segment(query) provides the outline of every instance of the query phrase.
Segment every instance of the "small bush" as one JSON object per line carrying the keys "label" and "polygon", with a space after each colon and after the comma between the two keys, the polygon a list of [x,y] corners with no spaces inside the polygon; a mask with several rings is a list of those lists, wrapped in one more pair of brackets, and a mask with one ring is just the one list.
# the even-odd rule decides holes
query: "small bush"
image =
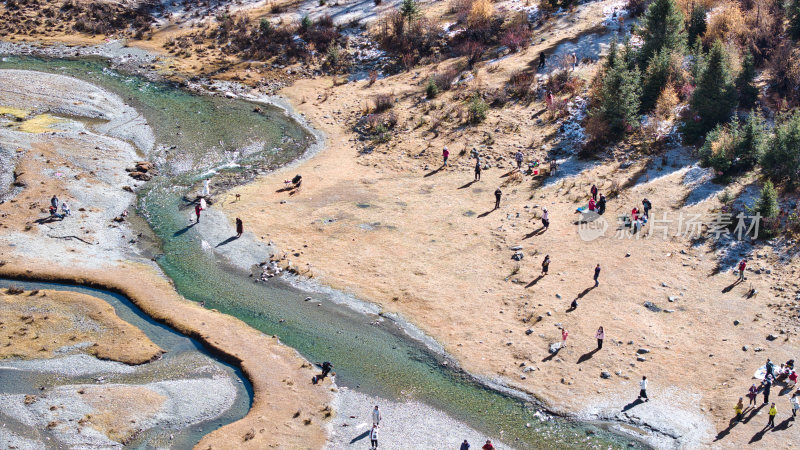
{"label": "small bush", "polygon": [[507,46],[512,52],[516,52],[521,49],[528,47],[531,37],[531,32],[527,25],[517,25],[504,31],[500,39],[501,45]]}
{"label": "small bush", "polygon": [[524,99],[529,97],[531,93],[533,83],[535,79],[535,75],[531,72],[523,71],[519,71],[512,73],[507,84],[508,90],[510,94],[517,98]]}
{"label": "small bush", "polygon": [[441,72],[434,73],[431,77],[440,91],[445,91],[450,90],[455,79],[458,77],[459,73],[456,69],[452,69]]}
{"label": "small bush", "polygon": [[377,94],[373,100],[375,104],[374,112],[379,113],[386,111],[390,109],[394,106],[394,103],[391,95],[387,94]]}
{"label": "small bush", "polygon": [[426,85],[426,95],[428,99],[432,99],[436,97],[439,93],[439,88],[435,81],[433,77],[429,77],[428,81]]}
{"label": "small bush", "polygon": [[469,122],[473,124],[479,123],[485,120],[486,118],[489,107],[488,105],[481,97],[477,92],[472,97],[468,105],[468,114]]}

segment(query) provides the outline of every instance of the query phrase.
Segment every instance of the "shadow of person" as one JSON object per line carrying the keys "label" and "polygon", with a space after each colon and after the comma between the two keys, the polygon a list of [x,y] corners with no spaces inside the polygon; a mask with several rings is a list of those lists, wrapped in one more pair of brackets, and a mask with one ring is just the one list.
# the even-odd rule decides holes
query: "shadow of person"
{"label": "shadow of person", "polygon": [[754,417],[758,414],[758,410],[759,411],[766,405],[762,403],[757,407],[751,410],[748,416],[742,420],[742,423],[746,424],[747,423]]}
{"label": "shadow of person", "polygon": [[753,435],[748,443],[752,444],[761,440],[768,429],[769,429],[767,425],[765,427]]}
{"label": "shadow of person", "polygon": [[234,235],[221,242],[218,244],[217,244],[215,248],[218,247],[225,245],[239,238],[237,235]]}
{"label": "shadow of person", "polygon": [[525,288],[531,287],[538,283],[540,280],[544,278],[544,275],[540,275],[535,279],[530,282],[530,283],[525,286]]}
{"label": "shadow of person", "polygon": [[714,442],[724,439],[730,432],[740,421],[738,421],[735,417],[731,419],[730,420],[728,426],[724,429],[720,431],[717,435],[714,440]]}
{"label": "shadow of person", "polygon": [[736,279],[738,280],[729,285],[722,290],[722,293],[727,293],[731,291],[734,287],[738,285],[741,281],[740,279]]}
{"label": "shadow of person", "polygon": [[177,237],[185,233],[191,229],[197,222],[193,222],[184,228],[173,233],[173,237]]}
{"label": "shadow of person", "polygon": [[479,215],[478,218],[482,218],[487,216],[496,210],[498,209],[496,208],[489,210]]}
{"label": "shadow of person", "polygon": [[542,358],[542,362],[547,362],[551,360],[556,357],[561,350],[561,347],[560,347],[553,353],[552,353],[543,359]]}
{"label": "shadow of person", "polygon": [[578,294],[577,299],[581,299],[594,289],[595,289],[596,286],[592,286],[585,289],[585,290]]}
{"label": "shadow of person", "polygon": [[628,411],[637,406],[640,404],[644,403],[644,402],[641,398],[637,398],[637,399],[623,407],[622,412],[624,412]]}
{"label": "shadow of person", "polygon": [[544,226],[541,226],[541,227],[529,233],[521,238],[524,240],[537,235],[544,233],[545,229]]}
{"label": "shadow of person", "polygon": [[51,223],[57,221],[61,221],[65,218],[64,217],[63,215],[50,215],[46,217],[45,217],[35,220],[35,223],[40,224]]}
{"label": "shadow of person", "polygon": [[429,172],[424,175],[424,177],[429,177],[434,175],[438,173],[444,169],[444,166],[440,166],[440,167]]}
{"label": "shadow of person", "polygon": [[372,431],[368,429],[368,430],[357,436],[350,441],[350,444],[353,444],[365,438],[370,435],[370,431]]}
{"label": "shadow of person", "polygon": [[578,360],[576,364],[580,364],[592,358],[596,352],[597,353],[600,349],[599,348],[595,348],[595,349],[582,355]]}
{"label": "shadow of person", "polygon": [[790,426],[792,426],[793,421],[793,417],[790,416],[785,419],[776,426],[771,429],[772,432],[787,430]]}
{"label": "shadow of person", "polygon": [[472,181],[471,181],[458,188],[459,189],[464,189],[468,188],[472,185],[478,181],[479,180],[474,180]]}

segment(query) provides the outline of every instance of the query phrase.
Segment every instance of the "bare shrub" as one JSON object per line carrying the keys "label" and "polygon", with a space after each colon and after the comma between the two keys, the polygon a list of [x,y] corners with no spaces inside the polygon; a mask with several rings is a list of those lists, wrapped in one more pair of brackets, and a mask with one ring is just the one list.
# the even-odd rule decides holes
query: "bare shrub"
{"label": "bare shrub", "polygon": [[377,94],[373,99],[375,105],[374,110],[376,113],[380,113],[386,111],[390,109],[395,105],[392,99],[392,95],[388,94]]}

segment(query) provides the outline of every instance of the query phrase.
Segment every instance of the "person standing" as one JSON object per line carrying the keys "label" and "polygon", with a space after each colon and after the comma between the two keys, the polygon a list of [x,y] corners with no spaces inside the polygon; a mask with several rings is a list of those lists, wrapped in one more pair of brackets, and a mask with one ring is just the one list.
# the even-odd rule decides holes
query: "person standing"
{"label": "person standing", "polygon": [[476,158],[476,162],[474,170],[475,181],[480,181],[481,175],[481,169],[480,160]]}
{"label": "person standing", "polygon": [[449,151],[446,145],[443,149],[442,155],[443,159],[443,167],[447,167],[447,163],[449,155]]}
{"label": "person standing", "polygon": [[496,199],[495,208],[493,209],[497,209],[500,207],[500,203],[502,195],[502,192],[499,187],[498,187],[494,193]]}
{"label": "person standing", "polygon": [[196,222],[197,223],[199,223],[202,209],[199,203],[198,202],[195,206]]}
{"label": "person standing", "polygon": [[755,406],[756,404],[756,400],[758,391],[758,387],[754,384],[752,384],[748,391],[747,397],[749,398],[749,402],[748,406]]}
{"label": "person standing", "polygon": [[774,427],[775,425],[774,421],[777,414],[777,411],[775,403],[773,402],[769,410],[769,418],[767,427],[770,428]]}
{"label": "person standing", "polygon": [[373,424],[373,426],[370,432],[371,448],[373,449],[377,449],[378,447],[378,429],[377,424]]}
{"label": "person standing", "polygon": [[547,209],[548,208],[543,208],[542,223],[542,227],[543,225],[545,232],[549,227],[550,222],[549,219],[549,213]]}
{"label": "person standing", "polygon": [[590,192],[592,196],[593,200],[597,201],[598,190],[597,186],[593,184],[591,187]]}
{"label": "person standing", "polygon": [[372,415],[373,425],[376,426],[380,424],[381,416],[378,405],[375,405],[374,410],[373,408]]}
{"label": "person standing", "polygon": [[202,195],[204,197],[208,197],[210,194],[210,189],[209,185],[210,181],[209,179],[205,179],[203,182],[203,186]]}
{"label": "person standing", "polygon": [[649,220],[649,211],[650,211],[652,207],[652,203],[646,198],[644,198],[642,202],[643,206],[643,216],[648,218]]}
{"label": "person standing", "polygon": [[795,418],[797,413],[800,408],[800,391],[796,391],[794,395],[791,397],[792,411],[793,416],[792,414],[793,419]]}
{"label": "person standing", "polygon": [[739,273],[739,281],[744,281],[745,271],[747,263],[746,259],[743,258],[739,263],[738,267]]}
{"label": "person standing", "polygon": [[561,348],[565,348],[566,346],[566,342],[569,334],[567,330],[563,327],[561,328],[562,342],[560,349]]}
{"label": "person standing", "polygon": [[593,277],[595,284],[594,286],[597,287],[599,286],[599,277],[601,270],[600,264],[598,263],[594,270],[594,277]]}
{"label": "person standing", "polygon": [[465,439],[461,445],[459,450],[469,450],[470,446],[469,442]]}
{"label": "person standing", "polygon": [[766,404],[769,402],[769,399],[771,387],[771,379],[770,381],[768,376],[765,379],[763,391],[764,401],[763,403]]}
{"label": "person standing", "polygon": [[59,206],[59,200],[56,195],[53,195],[51,199],[51,206],[57,210]]}
{"label": "person standing", "polygon": [[539,60],[538,69],[541,69],[545,67],[546,63],[546,56],[544,52],[542,50],[539,55]]}
{"label": "person standing", "polygon": [[644,403],[645,402],[649,401],[646,390],[647,388],[647,377],[643,376],[641,381],[640,382],[640,391],[639,395],[637,399],[644,399]]}
{"label": "person standing", "polygon": [[604,195],[600,193],[600,197],[597,203],[597,212],[599,215],[603,215],[605,211],[606,207],[606,199]]}
{"label": "person standing", "polygon": [[521,151],[517,151],[515,155],[515,158],[517,166],[517,170],[521,172],[521,167],[524,159],[524,155]]}
{"label": "person standing", "polygon": [[744,407],[743,403],[743,399],[744,398],[740,397],[735,407],[736,417],[736,421],[741,421]]}
{"label": "person standing", "polygon": [[542,262],[542,270],[541,275],[543,276],[547,274],[549,269],[550,259],[549,254],[548,256],[547,254]]}
{"label": "person standing", "polygon": [[491,441],[492,440],[487,440],[483,447],[482,446],[482,450],[495,450],[495,448]]}
{"label": "person standing", "polygon": [[603,345],[604,337],[605,339],[604,328],[600,326],[597,331],[595,336],[597,340],[597,348],[598,350],[602,349]]}

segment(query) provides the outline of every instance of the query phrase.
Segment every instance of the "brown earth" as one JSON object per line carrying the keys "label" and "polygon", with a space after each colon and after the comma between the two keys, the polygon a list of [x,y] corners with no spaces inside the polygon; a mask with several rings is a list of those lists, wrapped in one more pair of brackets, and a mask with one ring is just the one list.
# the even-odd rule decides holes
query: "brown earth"
{"label": "brown earth", "polygon": [[79,293],[46,290],[35,292],[25,292],[14,295],[7,292],[0,295],[0,358],[19,358],[28,359],[53,357],[60,348],[88,342],[93,344],[85,351],[99,358],[131,364],[142,364],[157,358],[163,351],[151,341],[142,331],[119,318],[111,305],[99,299]]}
{"label": "brown earth", "polygon": [[[111,290],[124,295],[151,317],[172,327],[184,334],[199,340],[213,352],[241,368],[252,384],[254,392],[253,405],[245,418],[221,428],[205,436],[197,445],[197,449],[228,448],[233,444],[238,448],[321,448],[325,441],[324,423],[329,415],[332,386],[328,380],[314,387],[309,381],[316,371],[293,350],[280,344],[277,338],[268,336],[251,328],[236,318],[206,309],[179,296],[171,284],[151,267],[137,263],[127,263],[113,268],[84,270],[79,274],[44,261],[7,259],[0,269],[0,276],[15,278],[65,282]],[[7,249],[0,250],[0,257],[8,257]]]}

